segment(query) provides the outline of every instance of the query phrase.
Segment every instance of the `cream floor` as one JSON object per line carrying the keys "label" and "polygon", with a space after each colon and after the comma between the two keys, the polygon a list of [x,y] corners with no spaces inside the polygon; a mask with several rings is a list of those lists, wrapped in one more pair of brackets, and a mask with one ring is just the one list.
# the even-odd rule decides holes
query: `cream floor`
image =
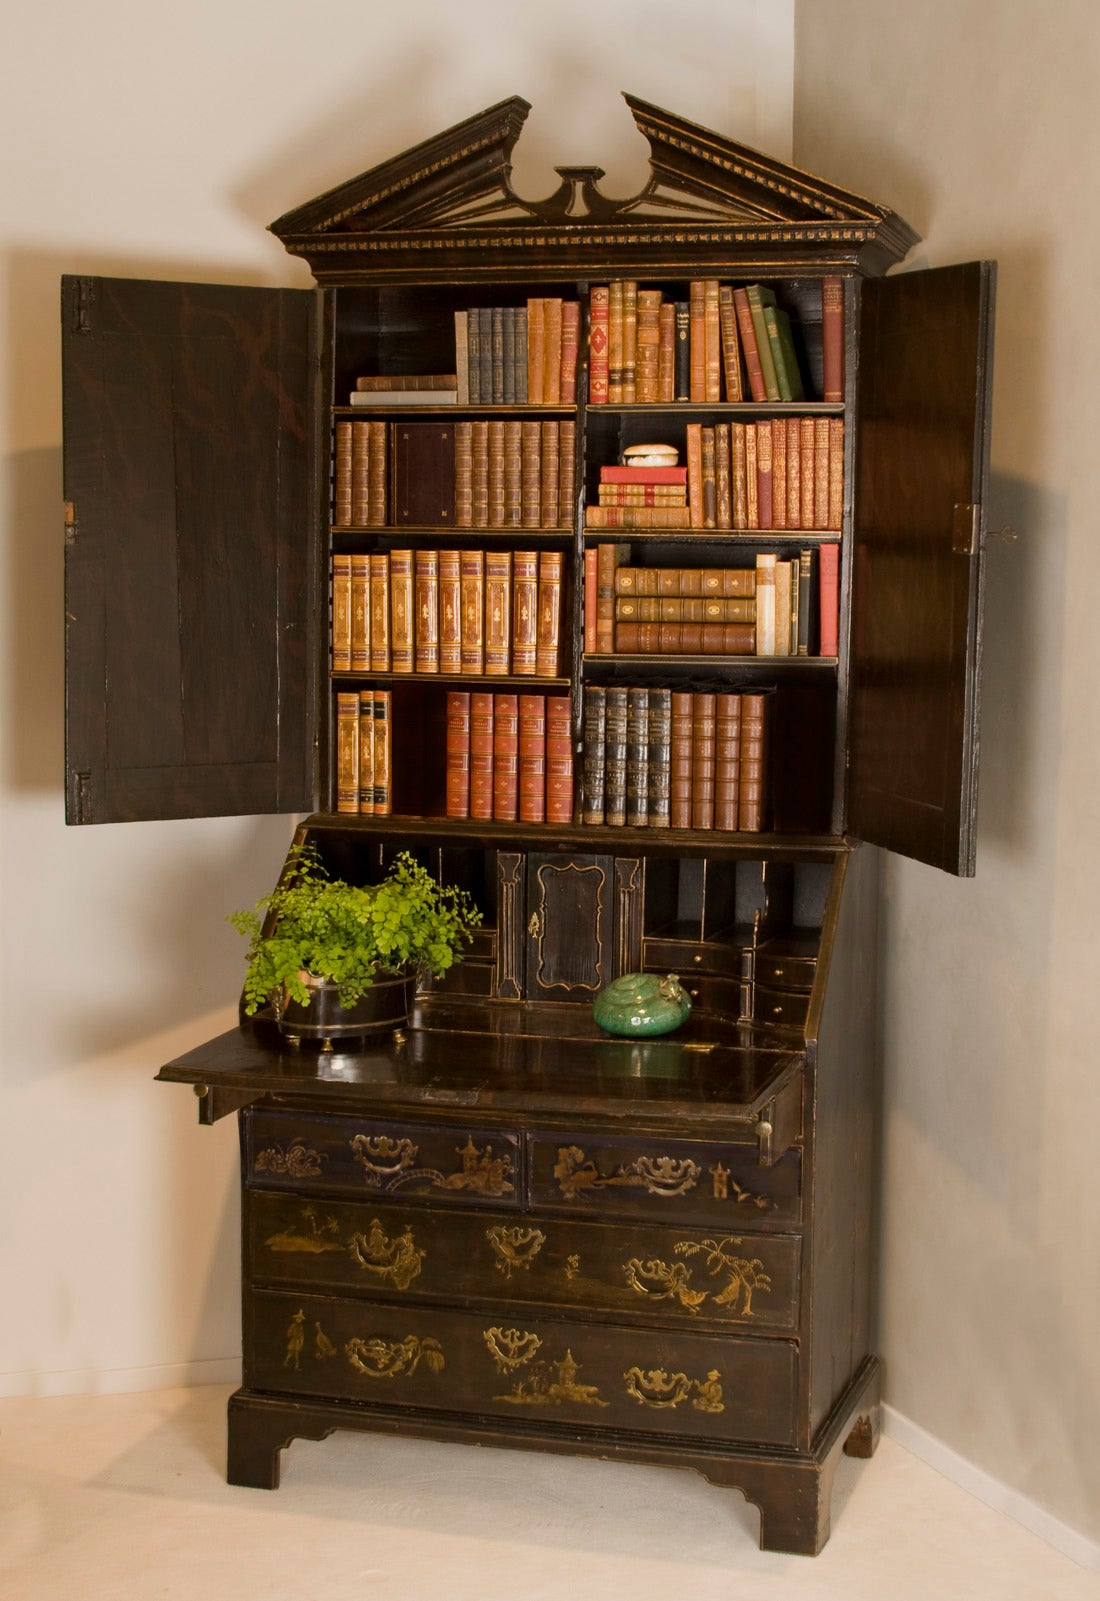
{"label": "cream floor", "polygon": [[271,1596],[296,1601],[483,1601],[496,1596],[512,1601],[712,1601],[785,1601],[794,1597],[865,1601],[1098,1601],[1100,1580],[1000,1514],[987,1509],[887,1438],[871,1462],[842,1461],[834,1495],[832,1540],[817,1560],[760,1553],[757,1516],[738,1495],[716,1490],[693,1473],[346,1434],[318,1443],[299,1441],[283,1454],[282,1488],[274,1494],[230,1487],[223,1481],[224,1387],[128,1395],[0,1401],[0,1594],[12,1601],[153,1601],[250,1601]]}

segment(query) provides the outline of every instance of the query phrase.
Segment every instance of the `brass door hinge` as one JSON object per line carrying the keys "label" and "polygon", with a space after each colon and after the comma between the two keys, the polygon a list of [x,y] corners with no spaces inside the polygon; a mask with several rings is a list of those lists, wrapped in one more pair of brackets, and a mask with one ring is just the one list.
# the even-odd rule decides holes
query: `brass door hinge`
{"label": "brass door hinge", "polygon": [[973,557],[978,554],[981,522],[981,508],[979,504],[963,503],[954,505],[952,539],[952,553],[960,556]]}

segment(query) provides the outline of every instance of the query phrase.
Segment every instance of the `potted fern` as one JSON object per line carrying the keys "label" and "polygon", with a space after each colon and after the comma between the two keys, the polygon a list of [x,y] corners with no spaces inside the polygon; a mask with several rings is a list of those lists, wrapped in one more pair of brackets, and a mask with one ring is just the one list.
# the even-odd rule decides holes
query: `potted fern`
{"label": "potted fern", "polygon": [[243,1000],[247,1016],[269,1006],[282,1031],[292,1039],[317,1038],[327,1044],[334,1038],[365,1035],[398,1025],[407,1018],[417,978],[442,975],[457,960],[482,916],[468,894],[455,886],[442,886],[407,852],[399,853],[381,882],[359,886],[330,876],[312,842],[293,846],[278,885],[253,908],[232,913],[229,920],[248,942]]}

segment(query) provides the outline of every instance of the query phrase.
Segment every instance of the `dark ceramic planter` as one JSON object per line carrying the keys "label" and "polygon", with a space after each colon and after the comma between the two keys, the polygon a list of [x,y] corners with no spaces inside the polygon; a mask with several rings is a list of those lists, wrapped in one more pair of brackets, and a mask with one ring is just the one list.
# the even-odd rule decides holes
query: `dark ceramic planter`
{"label": "dark ceramic planter", "polygon": [[283,1035],[296,1043],[304,1041],[317,1042],[326,1050],[335,1042],[369,1037],[401,1026],[408,1020],[415,989],[415,978],[410,975],[377,979],[363,997],[351,1007],[344,1007],[340,1002],[337,987],[329,981],[302,975],[312,993],[308,1007],[285,997],[276,1011],[278,1025]]}

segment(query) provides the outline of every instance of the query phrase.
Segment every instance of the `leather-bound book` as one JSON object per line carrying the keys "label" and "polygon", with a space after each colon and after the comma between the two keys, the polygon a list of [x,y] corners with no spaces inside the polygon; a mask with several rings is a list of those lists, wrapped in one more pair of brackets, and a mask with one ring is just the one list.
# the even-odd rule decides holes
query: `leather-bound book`
{"label": "leather-bound book", "polygon": [[560,426],[555,420],[547,420],[535,425],[536,433],[535,450],[539,471],[537,523],[532,525],[552,529],[560,526],[561,518],[559,508],[560,459]]}
{"label": "leather-bound book", "polygon": [[604,821],[611,826],[624,826],[626,821],[627,717],[627,688],[620,686],[608,686],[606,694],[605,779]]}
{"label": "leather-bound book", "polygon": [[607,403],[609,394],[609,285],[596,285],[591,288],[589,310],[589,404]]}
{"label": "leather-bound book", "polygon": [[[584,550],[583,647],[585,656],[597,653],[597,598],[598,576],[598,550],[592,546]],[[614,619],[612,615],[612,641]]]}
{"label": "leather-bound book", "polygon": [[730,424],[731,442],[731,482],[732,526],[736,531],[748,530],[748,516],[746,470],[746,425],[736,422]]}
{"label": "leather-bound book", "polygon": [[817,653],[817,598],[815,553],[812,548],[804,548],[799,552],[798,573],[798,610],[797,655],[808,656]]}
{"label": "leather-bound book", "polygon": [[609,506],[600,505],[586,507],[586,527],[596,530],[611,529],[672,529],[694,527],[694,511],[691,507],[668,506]]}
{"label": "leather-bound book", "polygon": [[557,510],[558,526],[572,529],[574,522],[575,479],[576,423],[571,420],[563,420],[558,423],[558,483]]}
{"label": "leather-bound book", "polygon": [[637,296],[636,400],[640,403],[653,404],[659,402],[659,365],[661,290],[640,290]]}
{"label": "leather-bound book", "polygon": [[826,528],[838,532],[842,529],[844,489],[844,421],[839,418],[830,418],[829,422],[827,515]]}
{"label": "leather-bound book", "polygon": [[518,815],[519,729],[518,695],[509,693],[494,695],[493,756],[493,818],[498,821],[515,821]]}
{"label": "leather-bound book", "polygon": [[487,497],[487,511],[486,526],[493,528],[503,527],[505,520],[505,424],[503,419],[495,418],[488,422]]}
{"label": "leather-bound book", "polygon": [[725,396],[726,402],[737,403],[743,401],[743,391],[739,341],[732,286],[723,284],[719,288],[719,320],[721,351]]}
{"label": "leather-bound book", "polygon": [[545,818],[548,823],[570,823],[573,818],[573,798],[574,776],[570,698],[566,696],[548,696],[546,700]]}
{"label": "leather-bound book", "polygon": [[716,488],[716,525],[719,529],[728,530],[732,528],[731,459],[731,443],[730,424],[715,424],[714,433],[715,480]]}
{"label": "leather-bound book", "polygon": [[477,820],[492,820],[494,804],[494,696],[490,692],[471,692],[470,715],[470,818]]}
{"label": "leather-bound book", "polygon": [[518,419],[507,419],[504,425],[504,469],[503,480],[504,502],[504,527],[515,528],[522,526],[523,486],[523,423]]}
{"label": "leather-bound book", "polygon": [[468,312],[463,309],[454,312],[456,371],[456,387],[457,405],[467,405],[470,401],[469,361],[468,338]]}
{"label": "leather-bound book", "polygon": [[776,652],[776,558],[775,553],[759,553],[756,558],[756,654],[764,656],[774,656]]}
{"label": "leather-bound book", "polygon": [[704,281],[704,400],[709,404],[717,404],[721,401],[722,359],[720,319],[720,285],[718,280],[708,279]]}
{"label": "leather-bound book", "polygon": [[535,551],[517,550],[511,553],[512,569],[512,619],[511,672],[518,675],[534,675],[537,670],[538,588],[539,553]]}
{"label": "leather-bound book", "polygon": [[608,325],[608,403],[618,405],[622,403],[623,310],[623,287],[621,279],[609,284]]}
{"label": "leather-bound book", "polygon": [[460,528],[472,528],[473,524],[473,423],[464,419],[454,424],[455,444],[455,525]]}
{"label": "leather-bound book", "polygon": [[775,566],[775,656],[781,657],[790,655],[791,619],[791,582],[792,564],[785,560],[777,560]]}
{"label": "leather-bound book", "polygon": [[528,403],[528,364],[526,307],[511,308],[511,317],[513,326],[512,345],[512,380],[515,403],[520,404]]}
{"label": "leather-bound book", "polygon": [[635,280],[624,280],[622,285],[623,301],[622,403],[633,404],[637,399],[637,350],[638,286]]}
{"label": "leather-bound book", "polygon": [[422,423],[394,423],[391,428],[391,456],[390,469],[393,504],[393,525],[398,526],[453,526],[455,521],[455,444],[453,423]]}
{"label": "leather-bound book", "polygon": [[647,815],[648,826],[656,828],[668,828],[671,822],[671,690],[666,688],[649,689],[647,777],[648,790]]}
{"label": "leather-bound book", "polygon": [[600,826],[604,821],[606,739],[606,689],[602,686],[587,685],[583,693],[583,716],[582,823]]}
{"label": "leather-bound book", "polygon": [[714,827],[716,719],[716,697],[713,692],[699,692],[694,695],[692,759],[692,828],[702,830]]}
{"label": "leather-bound book", "polygon": [[545,340],[543,358],[543,400],[548,406],[561,404],[562,305],[561,297],[549,297],[545,302]]}
{"label": "leather-bound book", "polygon": [[521,423],[521,444],[520,467],[521,495],[520,521],[523,528],[537,528],[541,525],[542,467],[541,428],[538,421],[526,420]]}
{"label": "leather-bound book", "polygon": [[470,748],[471,722],[470,691],[453,691],[447,693],[446,748],[446,816],[454,818],[467,818],[470,814]]}
{"label": "leather-bound book", "polygon": [[503,332],[503,377],[501,398],[504,404],[515,405],[519,397],[516,377],[518,360],[516,308],[506,307],[502,309]]}
{"label": "leather-bound book", "polygon": [[334,554],[332,558],[332,590],[331,631],[332,665],[333,671],[346,671],[351,669],[352,598],[351,593],[351,556],[346,554]]}
{"label": "leather-bound book", "polygon": [[773,528],[787,530],[787,475],[786,446],[787,432],[785,419],[774,419],[770,426],[771,438],[772,472]]}
{"label": "leather-bound book", "polygon": [[493,551],[485,552],[485,674],[498,676],[507,675],[511,669],[512,569],[511,551]]}
{"label": "leather-bound book", "polygon": [[712,426],[702,426],[700,430],[701,446],[703,512],[703,528],[714,529],[717,525],[717,497],[715,430]]}
{"label": "leather-bound book", "polygon": [[536,670],[539,676],[556,677],[560,673],[563,553],[559,551],[541,551],[538,558],[536,648]]}
{"label": "leather-bound book", "polygon": [[819,654],[823,657],[834,657],[838,655],[839,583],[839,545],[834,543],[824,543],[818,547],[819,575]]}
{"label": "leather-bound book", "polygon": [[352,437],[353,423],[348,420],[338,420],[335,427],[333,498],[333,527],[344,528],[352,526]]}
{"label": "leather-bound book", "polygon": [[745,288],[734,288],[733,298],[751,401],[763,404],[768,399],[752,315],[747,294]]}
{"label": "leather-bound book", "polygon": [[670,720],[670,823],[673,828],[690,828],[692,813],[692,772],[694,695],[689,691],[673,691],[671,695]]}
{"label": "leather-bound book", "polygon": [[765,304],[763,314],[776,376],[779,399],[784,402],[799,401],[803,398],[804,390],[801,372],[792,335],[789,316],[781,307]]}
{"label": "leather-bound book", "polygon": [[484,551],[464,549],[460,553],[461,641],[460,650],[461,672],[468,674],[482,674],[485,670],[485,596]]}
{"label": "leather-bound book", "polygon": [[561,405],[574,405],[576,400],[576,379],[579,345],[580,305],[578,301],[563,301],[562,308],[561,362],[560,368],[559,395]]}
{"label": "leather-bound book", "polygon": [[690,399],[692,403],[703,403],[706,399],[706,341],[705,318],[705,285],[703,280],[692,280],[689,285],[690,357]]}
{"label": "leather-bound book", "polygon": [[371,494],[373,454],[372,449],[372,423],[364,421],[352,424],[351,453],[351,525],[360,527],[372,525],[372,501]]}
{"label": "leather-bound book", "polygon": [[489,423],[485,420],[476,420],[471,424],[472,444],[471,491],[472,513],[471,527],[481,529],[489,526]]}
{"label": "leather-bound book", "polygon": [[389,672],[391,668],[390,623],[390,556],[386,553],[371,553],[370,558],[370,664],[371,672]]}
{"label": "leather-bound book", "polygon": [[741,696],[741,752],[739,774],[739,830],[746,832],[760,832],[765,828],[767,820],[767,748],[768,744],[767,711],[770,697],[764,693],[746,692]]}
{"label": "leather-bound book", "polygon": [[704,524],[704,501],[702,435],[702,425],[690,422],[686,428],[686,443],[685,447],[688,488],[689,525],[693,528],[702,528]]}
{"label": "leather-bound book", "polygon": [[631,686],[627,690],[626,789],[626,826],[645,827],[648,819],[649,690],[643,687]]}
{"label": "leather-bound book", "polygon": [[619,544],[599,544],[597,548],[596,623],[596,653],[603,655],[613,654],[615,649],[614,601],[616,592],[616,571],[625,556],[625,547]]}
{"label": "leather-bound book", "polygon": [[542,695],[519,695],[519,820],[527,822],[540,823],[546,820],[546,697]]}
{"label": "leather-bound book", "polygon": [[359,811],[361,815],[374,815],[374,690],[362,690],[359,694]]}
{"label": "leather-bound book", "polygon": [[414,595],[415,607],[414,630],[414,652],[415,670],[419,673],[438,673],[440,669],[439,568],[439,552],[435,549],[416,549],[414,556]]}
{"label": "leather-bound book", "polygon": [[814,418],[814,527],[823,530],[829,528],[830,438],[830,418]]}
{"label": "leather-bound book", "polygon": [[741,695],[727,692],[716,694],[715,743],[715,799],[714,828],[726,831],[736,831],[739,826],[739,807]]}
{"label": "leather-bound book", "polygon": [[466,334],[468,386],[470,403],[477,404],[488,403],[488,396],[483,397],[481,391],[481,362],[480,339],[481,322],[479,309],[473,308],[466,311]]}
{"label": "leather-bound book", "polygon": [[691,397],[691,322],[690,303],[686,301],[675,302],[674,395],[675,402],[689,401]]}
{"label": "leather-bound book", "polygon": [[341,814],[359,813],[359,692],[337,693],[337,718],[336,729],[337,751],[336,776],[336,811]]}
{"label": "leather-bound book", "polygon": [[760,527],[759,512],[758,439],[757,424],[747,424],[745,430],[746,529],[755,530]]}
{"label": "leather-bound book", "polygon": [[600,468],[600,486],[641,486],[678,488],[686,492],[688,481],[688,470],[686,466],[661,466],[639,467],[627,465],[605,465]]}
{"label": "leather-bound book", "polygon": [[769,422],[758,424],[755,430],[757,461],[757,526],[761,529],[774,529],[772,441],[772,430]]}
{"label": "leather-bound book", "polygon": [[801,511],[801,424],[799,418],[787,418],[785,423],[786,433],[786,466],[787,470],[786,525],[791,531],[802,528]]}
{"label": "leather-bound book", "polygon": [[411,673],[414,669],[414,575],[413,550],[399,549],[389,552],[390,582],[390,646],[392,671],[396,673]]}
{"label": "leather-bound book", "polygon": [[461,550],[445,549],[438,552],[439,588],[439,671],[445,674],[457,674],[462,671],[461,636]]}
{"label": "leather-bound book", "polygon": [[545,338],[545,299],[541,297],[529,297],[526,304],[527,334],[527,403],[539,405],[544,403]]}
{"label": "leather-bound book", "polygon": [[822,281],[822,324],[824,381],[822,399],[829,403],[842,403],[844,399],[844,290],[843,279],[838,276],[827,276]]}
{"label": "leather-bound book", "polygon": [[675,398],[676,309],[675,302],[662,302],[658,317],[658,401],[663,404],[672,403]]}
{"label": "leather-bound book", "polygon": [[352,671],[367,672],[370,668],[370,577],[369,556],[365,554],[352,554],[351,559],[351,622],[350,663]]}
{"label": "leather-bound book", "polygon": [[814,521],[815,504],[815,419],[811,417],[801,417],[799,421],[800,527],[807,530],[813,530],[818,526]]}
{"label": "leather-bound book", "polygon": [[756,284],[747,286],[745,291],[750,311],[765,390],[764,400],[776,403],[780,398],[773,357],[765,319],[765,307],[776,304],[774,292],[765,285]]}
{"label": "leather-bound book", "polygon": [[504,388],[505,356],[505,309],[498,306],[491,308],[491,357],[490,398],[492,404],[503,404],[505,399]]}
{"label": "leather-bound book", "polygon": [[392,742],[392,695],[390,690],[376,690],[373,697],[374,761],[374,815],[387,816],[391,814],[392,808],[391,773]]}

